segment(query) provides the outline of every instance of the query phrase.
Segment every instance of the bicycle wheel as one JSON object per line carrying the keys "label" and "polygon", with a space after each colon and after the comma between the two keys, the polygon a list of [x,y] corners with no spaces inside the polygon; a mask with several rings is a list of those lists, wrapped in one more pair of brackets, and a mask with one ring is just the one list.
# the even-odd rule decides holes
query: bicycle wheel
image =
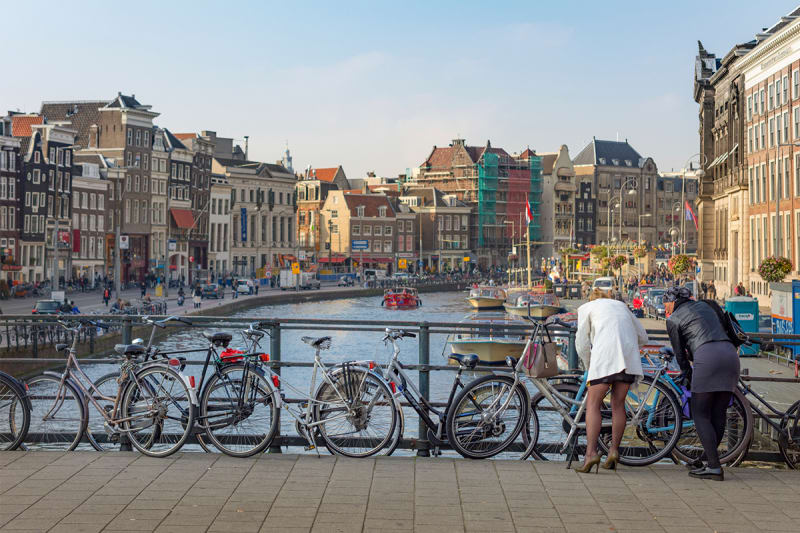
{"label": "bicycle wheel", "polygon": [[71,382],[65,381],[62,387],[60,376],[40,375],[27,381],[28,397],[31,404],[31,416],[28,434],[24,442],[32,448],[36,449],[70,451],[77,447],[86,429],[88,421],[82,394]]}
{"label": "bicycle wheel", "polygon": [[800,401],[797,401],[788,408],[781,422],[782,433],[778,441],[780,452],[788,466],[793,469],[798,469],[800,464]]}
{"label": "bicycle wheel", "polygon": [[[542,393],[537,390],[530,402],[531,409],[530,418],[536,418],[537,427],[535,428],[538,438],[530,440],[526,449],[520,459],[531,457],[538,460],[560,460],[564,458],[561,448],[569,433],[570,428],[552,404]],[[552,387],[560,394],[568,398],[575,399],[580,386],[571,383],[553,383]],[[580,431],[577,440],[577,445],[580,451],[584,451],[586,444],[585,431]],[[529,422],[528,428],[522,430],[523,435],[527,432],[534,434]],[[569,410],[571,405],[563,406]],[[543,438],[543,442],[538,441]]]}
{"label": "bicycle wheel", "polygon": [[[88,417],[87,436],[96,449],[102,451],[116,450],[119,446],[119,442],[112,442],[108,437],[105,427],[106,420],[100,412],[93,405],[88,410]],[[93,382],[100,394],[99,395],[89,388],[89,393],[98,402],[105,412],[110,413],[114,405],[114,399],[117,395],[119,386],[117,380],[119,376],[119,372],[112,372],[102,376]],[[103,397],[111,398],[111,400],[104,399]]]}
{"label": "bicycle wheel", "polygon": [[528,395],[524,385],[520,383],[515,386],[513,378],[502,375],[486,375],[470,383],[458,393],[446,415],[446,427],[448,440],[451,446],[464,457],[475,459],[491,457],[501,452],[513,442],[529,420],[527,415],[528,403]]}
{"label": "bicycle wheel", "polygon": [[[727,411],[727,421],[723,438],[718,448],[719,457],[721,464],[732,464],[740,458],[749,445],[752,437],[754,423],[752,411],[748,399],[737,389],[733,394],[732,402]],[[685,462],[692,462],[701,458],[703,454],[703,448],[696,431],[693,421],[684,419],[680,438],[673,451],[676,458]]]}
{"label": "bicycle wheel", "polygon": [[136,377],[130,381],[123,393],[121,408],[121,419],[130,419],[121,423],[122,430],[127,432],[131,444],[143,454],[153,457],[165,457],[179,450],[187,440],[192,431],[195,417],[195,409],[190,399],[189,389],[181,375],[169,368],[160,366],[151,366],[136,373]]}
{"label": "bicycle wheel", "polygon": [[246,379],[244,375],[245,365],[237,364],[224,367],[219,374],[215,373],[204,387],[200,405],[199,423],[206,429],[206,434],[213,445],[225,454],[237,457],[248,457],[263,451],[273,439],[277,431],[277,408],[273,400],[273,388],[267,379],[250,367]]}
{"label": "bicycle wheel", "polygon": [[24,393],[13,379],[0,373],[0,451],[7,451],[16,449],[23,441],[28,431],[30,420],[30,411]]}
{"label": "bicycle wheel", "polygon": [[330,453],[351,457],[368,457],[386,449],[392,449],[390,444],[397,433],[395,429],[398,417],[391,391],[385,380],[373,373],[362,369],[343,367],[327,374],[333,385],[325,381],[320,385],[314,397],[314,422]]}
{"label": "bicycle wheel", "polygon": [[[680,437],[682,417],[682,413],[679,402],[669,387],[660,381],[653,382],[649,377],[642,377],[639,382],[631,385],[625,404],[628,421],[619,447],[620,463],[631,466],[644,466],[657,462],[672,452]],[[612,437],[610,429],[604,428],[600,435],[599,444],[605,453],[608,453]],[[634,422],[633,417],[642,405],[642,410],[638,420]],[[605,401],[610,404],[610,392]],[[608,412],[612,412],[609,405]]]}

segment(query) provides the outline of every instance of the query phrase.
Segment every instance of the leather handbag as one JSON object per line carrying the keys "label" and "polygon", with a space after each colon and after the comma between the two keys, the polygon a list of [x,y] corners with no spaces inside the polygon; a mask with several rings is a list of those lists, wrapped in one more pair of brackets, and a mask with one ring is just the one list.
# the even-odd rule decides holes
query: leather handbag
{"label": "leather handbag", "polygon": [[546,378],[556,376],[559,372],[557,358],[558,347],[556,343],[552,341],[549,330],[544,328],[547,337],[547,341],[544,340],[544,335],[540,337],[538,342],[531,342],[523,356],[523,365],[526,375],[533,378]]}

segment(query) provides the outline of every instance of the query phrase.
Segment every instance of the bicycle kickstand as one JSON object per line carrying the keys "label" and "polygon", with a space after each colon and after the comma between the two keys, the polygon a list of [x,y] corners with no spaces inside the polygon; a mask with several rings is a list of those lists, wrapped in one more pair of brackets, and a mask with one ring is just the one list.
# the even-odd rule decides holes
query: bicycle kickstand
{"label": "bicycle kickstand", "polygon": [[571,468],[571,463],[576,459],[577,443],[577,432],[575,432],[570,439],[568,445],[569,451],[567,459],[567,464],[566,468],[569,469]]}

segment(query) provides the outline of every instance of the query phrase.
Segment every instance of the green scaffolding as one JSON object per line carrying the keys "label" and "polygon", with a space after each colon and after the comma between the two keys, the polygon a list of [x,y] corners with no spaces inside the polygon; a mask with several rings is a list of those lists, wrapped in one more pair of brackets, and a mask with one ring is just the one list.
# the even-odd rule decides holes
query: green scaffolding
{"label": "green scaffolding", "polygon": [[541,209],[543,184],[542,179],[542,158],[538,156],[529,157],[530,175],[530,191],[528,195],[528,199],[531,206],[531,210],[533,214],[533,220],[529,226],[530,238],[533,242],[541,240]]}
{"label": "green scaffolding", "polygon": [[[491,228],[492,233],[497,224],[496,219],[496,200],[498,184],[499,155],[491,153],[485,153],[478,165],[478,242],[479,249],[485,247],[487,243],[487,237],[485,229]],[[541,167],[538,175],[541,176]]]}

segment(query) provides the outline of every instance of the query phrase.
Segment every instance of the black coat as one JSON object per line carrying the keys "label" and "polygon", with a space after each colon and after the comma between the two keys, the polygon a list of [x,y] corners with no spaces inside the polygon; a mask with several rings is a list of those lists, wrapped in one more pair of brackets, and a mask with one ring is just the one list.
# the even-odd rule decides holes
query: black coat
{"label": "black coat", "polygon": [[691,367],[689,361],[693,361],[693,355],[700,346],[710,342],[730,340],[714,309],[704,302],[691,300],[685,302],[678,306],[667,320],[667,330],[677,361],[684,372],[689,371]]}

